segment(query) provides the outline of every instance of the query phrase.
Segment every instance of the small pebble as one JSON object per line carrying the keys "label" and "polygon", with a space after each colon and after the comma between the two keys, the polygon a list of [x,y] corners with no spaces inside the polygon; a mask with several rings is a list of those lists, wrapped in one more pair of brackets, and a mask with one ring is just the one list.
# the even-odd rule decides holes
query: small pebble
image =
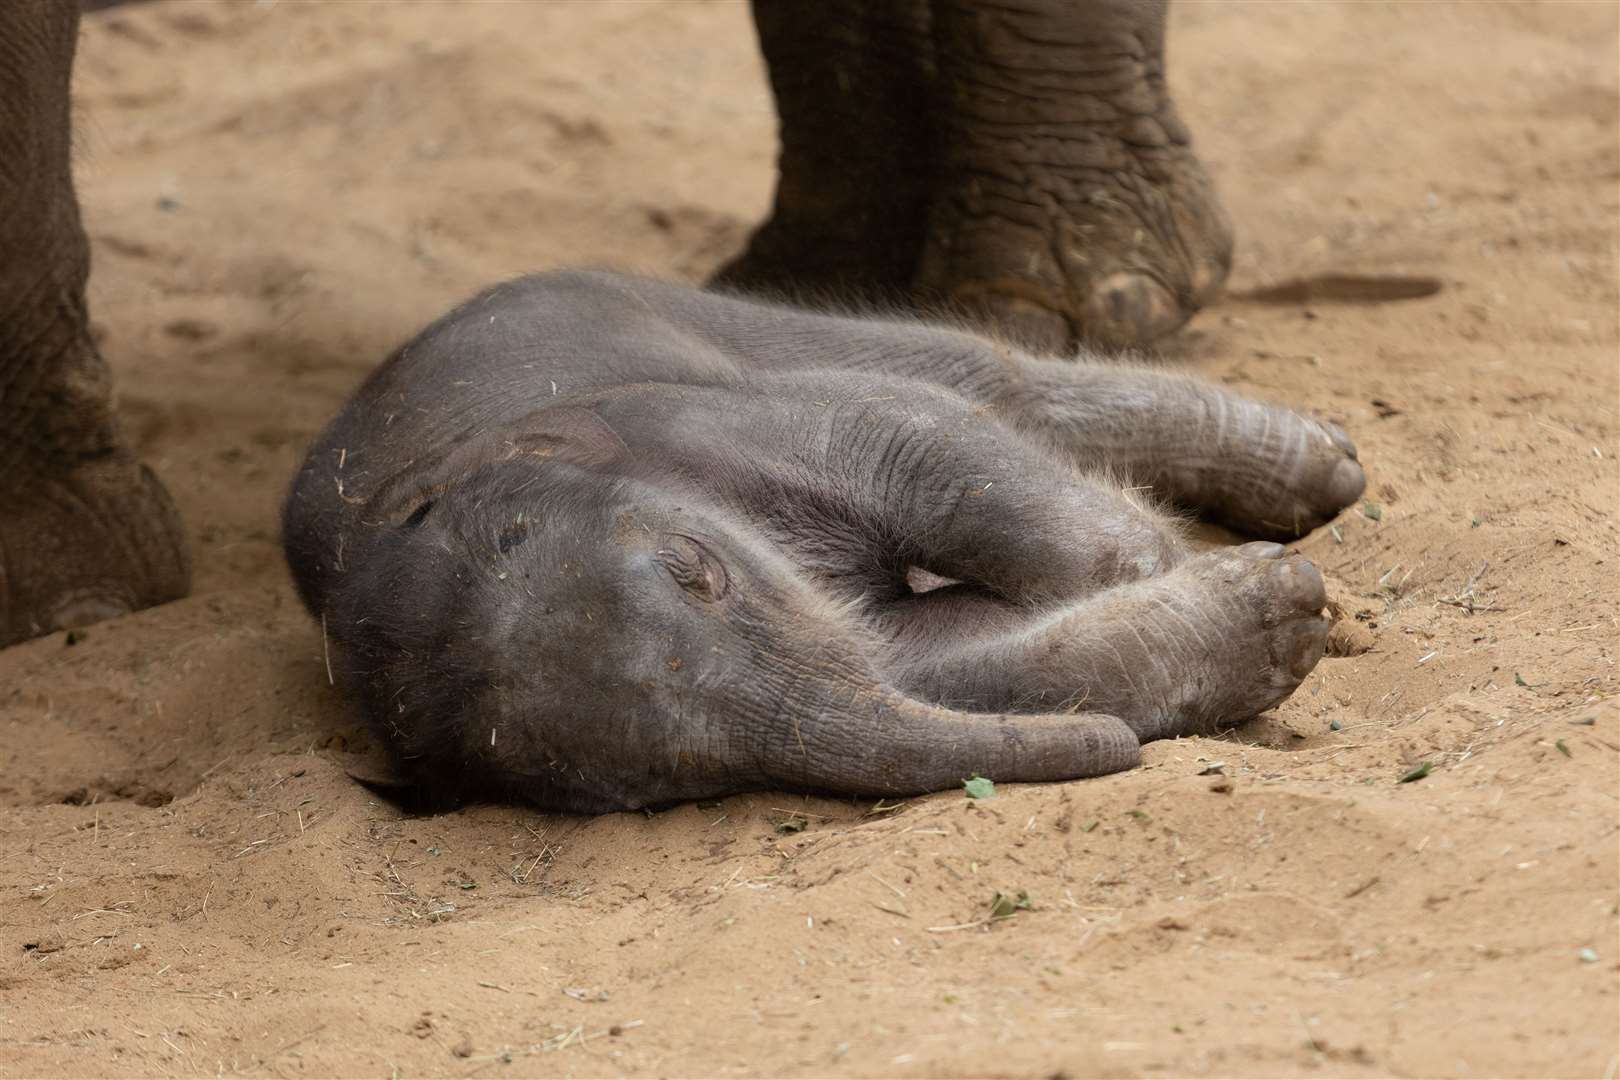
{"label": "small pebble", "polygon": [[1331,720],[1329,726],[1331,731],[1337,731],[1341,730],[1343,725],[1339,719],[1336,718]]}

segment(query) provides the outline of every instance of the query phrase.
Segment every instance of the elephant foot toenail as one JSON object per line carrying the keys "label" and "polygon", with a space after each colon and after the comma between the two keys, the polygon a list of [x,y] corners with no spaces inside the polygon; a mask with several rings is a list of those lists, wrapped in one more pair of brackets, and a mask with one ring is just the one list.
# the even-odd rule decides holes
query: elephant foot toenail
{"label": "elephant foot toenail", "polygon": [[1212,262],[1201,262],[1194,269],[1190,283],[1195,302],[1199,307],[1206,306],[1220,295],[1229,272],[1225,266]]}
{"label": "elephant foot toenail", "polygon": [[1322,422],[1322,426],[1327,433],[1333,445],[1352,459],[1358,459],[1358,454],[1354,443],[1343,429],[1335,424]]}
{"label": "elephant foot toenail", "polygon": [[1310,611],[1321,611],[1327,604],[1327,596],[1325,582],[1319,570],[1314,563],[1301,558],[1293,561],[1291,568],[1294,576],[1291,591],[1293,600],[1300,609]]}
{"label": "elephant foot toenail", "polygon": [[127,601],[103,596],[86,596],[81,594],[62,599],[51,608],[49,615],[50,621],[49,625],[55,628],[74,628],[88,625],[127,614],[134,610],[134,606]]}
{"label": "elephant foot toenail", "polygon": [[1273,559],[1280,558],[1285,550],[1283,545],[1272,542],[1259,541],[1242,544],[1235,548],[1237,552],[1247,557],[1257,559]]}
{"label": "elephant foot toenail", "polygon": [[1366,486],[1365,474],[1360,464],[1351,458],[1338,463],[1334,468],[1325,486],[1325,493],[1330,503],[1337,507],[1347,506],[1361,496]]}
{"label": "elephant foot toenail", "polygon": [[1329,626],[1328,619],[1322,618],[1305,623],[1297,628],[1289,661],[1289,670],[1295,679],[1302,679],[1313,670],[1324,654]]}
{"label": "elephant foot toenail", "polygon": [[1151,277],[1137,272],[1117,272],[1100,281],[1083,310],[1082,319],[1087,336],[1098,342],[1111,345],[1134,345],[1157,338],[1180,326],[1189,315],[1177,303],[1169,291]]}

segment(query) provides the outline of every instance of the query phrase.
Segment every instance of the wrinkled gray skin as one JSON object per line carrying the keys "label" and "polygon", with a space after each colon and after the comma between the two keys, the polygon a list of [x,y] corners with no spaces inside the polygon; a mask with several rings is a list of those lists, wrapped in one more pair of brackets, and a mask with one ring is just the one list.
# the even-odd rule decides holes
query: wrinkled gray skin
{"label": "wrinkled gray skin", "polygon": [[[1352,445],[1336,427],[1172,374],[1102,363],[1046,361],[968,333],[916,323],[814,314],[605,273],[551,273],[494,287],[431,326],[377,370],[313,447],[286,504],[283,536],[302,598],[322,621],[336,667],[405,774],[436,803],[511,797],[567,811],[603,812],[765,787],[898,796],[949,787],[977,772],[1001,781],[1049,781],[1103,774],[1136,764],[1140,742],[1249,718],[1283,700],[1321,658],[1327,629],[1322,578],[1310,563],[1269,542],[1194,555],[1165,518],[1134,503],[1104,468],[1251,534],[1291,536],[1325,521],[1362,492]],[[917,593],[906,584],[916,569],[952,583]]]}
{"label": "wrinkled gray skin", "polygon": [[[781,122],[778,182],[771,216],[719,276],[728,286],[919,306],[947,305],[1007,334],[1055,351],[1075,338],[1111,344],[1141,343],[1173,330],[1219,291],[1231,258],[1231,231],[1164,84],[1165,0],[756,0],[755,20]],[[112,412],[107,368],[90,336],[84,289],[90,261],[69,170],[69,81],[79,14],[72,0],[0,0],[0,507],[0,646],[184,596],[191,577],[183,530],[164,487],[133,456]]]}

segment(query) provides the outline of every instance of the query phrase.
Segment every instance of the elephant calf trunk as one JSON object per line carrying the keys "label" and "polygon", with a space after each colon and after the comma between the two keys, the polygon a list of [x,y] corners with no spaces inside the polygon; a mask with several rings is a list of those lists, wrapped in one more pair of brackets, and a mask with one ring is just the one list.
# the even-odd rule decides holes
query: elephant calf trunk
{"label": "elephant calf trunk", "polygon": [[847,705],[801,721],[788,736],[787,753],[779,755],[767,770],[772,781],[795,787],[848,795],[899,796],[948,789],[977,774],[1003,782],[1053,782],[1102,775],[1135,767],[1141,758],[1138,737],[1121,719],[1098,713],[1018,714],[967,713],[918,701],[890,688],[860,694]]}

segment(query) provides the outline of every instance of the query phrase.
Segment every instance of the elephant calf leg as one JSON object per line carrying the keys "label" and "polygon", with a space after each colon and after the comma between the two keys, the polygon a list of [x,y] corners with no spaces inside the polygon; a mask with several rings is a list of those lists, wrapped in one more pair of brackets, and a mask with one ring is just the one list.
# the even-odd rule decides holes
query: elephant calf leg
{"label": "elephant calf leg", "polygon": [[995,402],[1004,419],[1085,467],[1108,466],[1149,485],[1163,497],[1246,534],[1276,540],[1297,538],[1330,520],[1363,493],[1366,478],[1353,443],[1339,426],[1284,407],[1240,396],[1209,384],[1162,371],[1105,364],[1062,364],[1026,359],[998,391]]}
{"label": "elephant calf leg", "polygon": [[1165,574],[1116,587],[1075,604],[1008,626],[1007,614],[957,608],[953,613],[982,620],[980,633],[949,629],[928,634],[913,629],[897,640],[887,673],[903,691],[950,708],[1050,713],[1083,712],[1118,716],[1145,742],[1249,719],[1286,698],[1322,657],[1328,625],[1324,584],[1314,565],[1299,557],[1284,557],[1281,546],[1262,542],[1197,555]]}
{"label": "elephant calf leg", "polygon": [[179,522],[166,491],[126,448],[112,413],[108,372],[90,337],[84,295],[89,247],[78,216],[69,163],[69,80],[77,23],[76,6],[46,0],[13,0],[0,6],[0,227],[0,646],[182,596],[189,584],[189,566]]}

